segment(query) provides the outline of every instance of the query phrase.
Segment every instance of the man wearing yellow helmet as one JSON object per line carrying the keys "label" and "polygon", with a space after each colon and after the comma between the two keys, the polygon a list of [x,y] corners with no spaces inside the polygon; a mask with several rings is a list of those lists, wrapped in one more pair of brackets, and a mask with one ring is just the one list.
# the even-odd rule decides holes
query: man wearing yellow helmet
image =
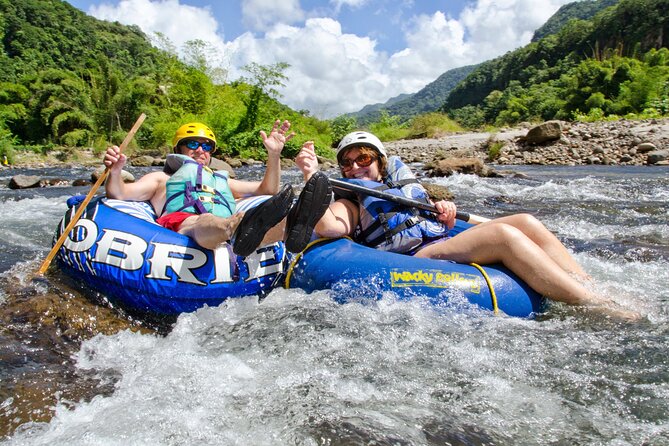
{"label": "man wearing yellow helmet", "polygon": [[[311,232],[315,223],[327,208],[331,195],[331,189],[325,175],[320,175],[307,182],[291,213],[290,221],[285,231],[282,222],[291,209],[294,197],[292,186],[286,185],[280,191],[280,155],[285,143],[293,137],[295,133],[289,133],[290,122],[276,120],[268,136],[264,131],[259,132],[269,156],[262,181],[245,181],[229,178],[226,171],[213,171],[208,168],[212,154],[216,148],[216,139],[212,129],[198,122],[185,124],[178,129],[173,139],[174,155],[169,155],[163,171],[149,173],[136,182],[125,184],[121,178],[121,171],[127,160],[116,145],[108,148],[103,161],[110,169],[106,187],[106,195],[111,198],[127,200],[149,201],[159,216],[157,222],[163,226],[190,237],[203,247],[213,249],[232,238],[234,252],[243,256],[249,255],[262,243],[270,243],[284,239],[284,232],[289,236],[285,243],[293,250],[302,250],[305,244],[301,235],[293,235],[305,229]],[[244,213],[236,212],[235,199],[260,195],[274,195],[256,207]]]}

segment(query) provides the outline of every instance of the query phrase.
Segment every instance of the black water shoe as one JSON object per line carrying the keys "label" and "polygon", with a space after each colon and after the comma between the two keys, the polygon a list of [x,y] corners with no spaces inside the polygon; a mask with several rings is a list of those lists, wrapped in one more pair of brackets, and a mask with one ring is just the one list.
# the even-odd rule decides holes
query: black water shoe
{"label": "black water shoe", "polygon": [[321,172],[316,172],[306,183],[296,203],[291,209],[287,219],[286,236],[285,245],[288,251],[295,253],[303,251],[309,242],[311,238],[314,227],[326,211],[330,203],[332,196],[332,188],[326,175]]}
{"label": "black water shoe", "polygon": [[294,199],[294,193],[290,184],[286,184],[279,192],[257,206],[245,212],[244,216],[234,233],[231,243],[235,254],[245,257],[249,255],[255,251],[262,241],[266,233],[273,227],[283,220],[291,209],[291,205]]}

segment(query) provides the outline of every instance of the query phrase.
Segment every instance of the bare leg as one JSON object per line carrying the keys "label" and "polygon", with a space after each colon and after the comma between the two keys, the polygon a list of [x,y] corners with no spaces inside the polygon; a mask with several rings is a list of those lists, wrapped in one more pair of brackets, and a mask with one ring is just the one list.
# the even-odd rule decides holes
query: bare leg
{"label": "bare leg", "polygon": [[602,300],[591,293],[573,278],[538,245],[517,228],[503,223],[490,222],[460,233],[454,237],[421,249],[415,256],[453,260],[462,263],[477,263],[481,264],[502,263],[538,292],[552,299],[572,304],[589,304]]}
{"label": "bare leg", "polygon": [[[211,214],[207,214],[195,215],[184,220],[178,232],[192,238],[201,246],[208,249],[215,249],[221,244],[230,240],[236,229],[243,217],[244,213],[240,212],[226,218],[217,217]],[[285,217],[281,222],[270,229],[265,235],[261,243],[264,245],[284,240],[285,221]]]}
{"label": "bare leg", "polygon": [[286,219],[284,218],[281,222],[270,229],[265,235],[261,243],[261,246],[266,245],[280,241],[284,241],[285,239]]}
{"label": "bare leg", "polygon": [[471,228],[467,231],[473,231],[497,223],[505,223],[518,229],[538,246],[556,263],[564,270],[569,273],[584,279],[589,279],[590,277],[570,254],[565,247],[554,234],[547,229],[541,222],[534,217],[528,214],[517,214],[500,218],[479,225]]}
{"label": "bare leg", "polygon": [[489,222],[492,224],[480,225],[476,231],[468,230],[452,238],[427,246],[419,251],[415,256],[420,257],[446,259],[464,263],[477,263],[482,264],[501,263],[516,274],[535,290],[545,296],[554,300],[576,305],[585,305],[594,307],[598,312],[624,320],[637,320],[641,317],[639,313],[619,308],[611,300],[595,294],[585,288],[556,262],[538,245],[518,229],[507,224]]}
{"label": "bare leg", "polygon": [[216,249],[220,244],[229,240],[243,217],[244,213],[238,213],[226,218],[217,217],[211,214],[205,214],[195,215],[184,220],[178,232],[192,238],[201,246],[208,249]]}
{"label": "bare leg", "polygon": [[316,225],[315,230],[319,237],[329,237],[331,238],[351,235],[358,222],[359,214],[358,206],[347,199],[340,199],[330,204],[325,213]]}

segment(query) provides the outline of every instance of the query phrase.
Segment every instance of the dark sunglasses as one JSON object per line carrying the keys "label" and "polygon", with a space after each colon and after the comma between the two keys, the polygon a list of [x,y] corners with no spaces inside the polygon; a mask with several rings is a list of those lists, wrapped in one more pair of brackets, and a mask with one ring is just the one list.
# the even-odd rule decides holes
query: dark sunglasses
{"label": "dark sunglasses", "polygon": [[353,163],[355,163],[360,167],[366,167],[370,166],[373,162],[377,160],[377,158],[369,154],[361,154],[353,160],[344,158],[340,161],[339,165],[342,170],[349,170],[353,167]]}
{"label": "dark sunglasses", "polygon": [[214,149],[214,145],[210,143],[206,142],[201,142],[194,140],[189,140],[183,143],[188,149],[192,150],[196,150],[200,147],[201,147],[203,151],[208,152],[212,151]]}

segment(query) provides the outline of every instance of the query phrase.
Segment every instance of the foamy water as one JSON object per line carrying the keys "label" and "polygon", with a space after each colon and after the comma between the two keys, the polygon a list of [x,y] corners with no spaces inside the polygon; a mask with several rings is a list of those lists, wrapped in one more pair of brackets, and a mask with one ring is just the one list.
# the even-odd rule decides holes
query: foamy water
{"label": "foamy water", "polygon": [[[265,445],[394,444],[547,444],[669,445],[669,310],[669,279],[666,254],[669,246],[666,198],[669,180],[653,175],[628,177],[606,171],[576,175],[570,170],[525,169],[532,179],[506,180],[459,176],[437,180],[454,191],[460,208],[491,217],[520,209],[537,215],[568,244],[576,257],[595,278],[596,287],[622,304],[646,314],[643,323],[626,324],[577,308],[553,303],[546,314],[532,320],[495,316],[456,298],[438,309],[420,300],[399,303],[389,292],[382,301],[336,305],[325,290],[308,295],[298,290],[277,289],[259,303],[255,298],[233,299],[221,306],[181,316],[166,335],[125,332],[96,336],[74,349],[72,362],[76,373],[94,380],[99,390],[92,397],[79,400],[56,399],[54,416],[48,421],[22,424],[6,444],[120,445],[243,444]],[[16,202],[15,214],[41,213],[33,228],[26,216],[13,220],[31,227],[38,254],[43,256],[58,218],[63,214],[65,197],[47,200],[33,198]],[[3,243],[21,245],[21,235],[3,236]],[[0,410],[13,404],[7,397],[0,404]]]}

